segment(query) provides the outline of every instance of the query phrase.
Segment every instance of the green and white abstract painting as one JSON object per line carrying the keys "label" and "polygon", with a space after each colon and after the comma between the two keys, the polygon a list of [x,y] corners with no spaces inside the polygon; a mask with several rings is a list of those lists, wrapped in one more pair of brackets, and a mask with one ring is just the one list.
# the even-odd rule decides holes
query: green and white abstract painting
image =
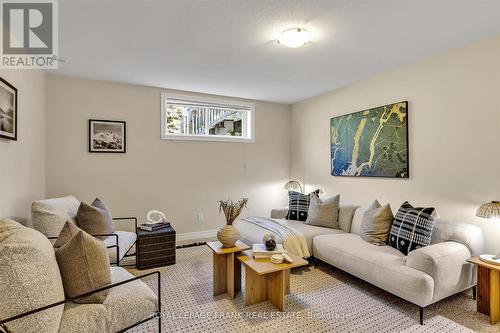
{"label": "green and white abstract painting", "polygon": [[404,101],[337,117],[331,118],[330,123],[331,151],[331,175],[336,176],[384,177],[399,178],[409,178],[408,155],[408,103]]}

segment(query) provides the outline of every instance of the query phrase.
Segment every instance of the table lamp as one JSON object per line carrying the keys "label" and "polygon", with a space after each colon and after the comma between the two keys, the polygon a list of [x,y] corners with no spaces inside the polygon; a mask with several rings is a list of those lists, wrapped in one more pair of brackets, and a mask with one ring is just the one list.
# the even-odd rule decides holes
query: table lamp
{"label": "table lamp", "polygon": [[[491,201],[480,206],[475,215],[482,218],[486,218],[491,220],[496,219],[500,219],[500,201]],[[500,265],[500,252],[495,255],[490,255],[486,254],[480,255],[480,259],[485,262],[496,265]]]}
{"label": "table lamp", "polygon": [[301,185],[298,181],[294,180],[290,180],[285,184],[284,189],[288,191],[294,191],[299,190],[301,194],[302,192],[303,194],[303,189]]}
{"label": "table lamp", "polygon": [[[300,193],[304,194],[305,184],[302,186],[298,181],[294,180],[291,180],[287,182],[284,187],[284,190],[291,191],[295,191],[299,190]],[[315,192],[319,193],[317,194],[322,194],[324,193],[323,190],[318,188]]]}

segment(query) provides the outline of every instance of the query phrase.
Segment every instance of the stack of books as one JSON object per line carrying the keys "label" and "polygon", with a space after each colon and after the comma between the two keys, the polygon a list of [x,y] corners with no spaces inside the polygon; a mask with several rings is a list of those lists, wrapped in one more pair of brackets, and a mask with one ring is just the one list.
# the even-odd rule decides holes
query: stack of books
{"label": "stack of books", "polygon": [[256,259],[270,259],[272,255],[286,253],[284,249],[282,244],[277,244],[275,249],[271,251],[267,251],[265,244],[253,244],[253,250],[252,248],[253,256]]}
{"label": "stack of books", "polygon": [[155,231],[163,228],[170,227],[170,223],[168,222],[158,222],[160,223],[148,224],[142,224],[138,227],[141,229],[147,231]]}

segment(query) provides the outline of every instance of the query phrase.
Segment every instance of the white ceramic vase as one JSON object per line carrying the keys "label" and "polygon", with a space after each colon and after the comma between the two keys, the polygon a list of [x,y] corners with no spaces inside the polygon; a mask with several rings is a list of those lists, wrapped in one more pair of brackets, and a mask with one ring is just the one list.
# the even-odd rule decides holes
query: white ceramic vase
{"label": "white ceramic vase", "polygon": [[235,244],[240,237],[240,234],[238,230],[232,225],[226,225],[224,226],[218,230],[217,235],[217,239],[222,243],[224,247],[231,247],[235,246]]}

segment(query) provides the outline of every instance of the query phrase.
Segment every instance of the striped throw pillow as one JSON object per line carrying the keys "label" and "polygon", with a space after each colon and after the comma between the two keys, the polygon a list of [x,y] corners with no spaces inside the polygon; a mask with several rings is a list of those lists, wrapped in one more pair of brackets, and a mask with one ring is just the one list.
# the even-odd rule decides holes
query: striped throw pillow
{"label": "striped throw pillow", "polygon": [[429,245],[431,241],[432,232],[434,224],[434,220],[433,216],[435,209],[433,208],[414,207],[406,201],[399,209],[395,217],[389,236],[389,245],[400,251],[406,255],[413,250]]}
{"label": "striped throw pillow", "polygon": [[311,198],[311,195],[314,194],[319,195],[319,190],[317,190],[306,195],[298,192],[293,191],[289,191],[289,205],[287,214],[286,219],[291,220],[306,221],[308,216],[308,212]]}

